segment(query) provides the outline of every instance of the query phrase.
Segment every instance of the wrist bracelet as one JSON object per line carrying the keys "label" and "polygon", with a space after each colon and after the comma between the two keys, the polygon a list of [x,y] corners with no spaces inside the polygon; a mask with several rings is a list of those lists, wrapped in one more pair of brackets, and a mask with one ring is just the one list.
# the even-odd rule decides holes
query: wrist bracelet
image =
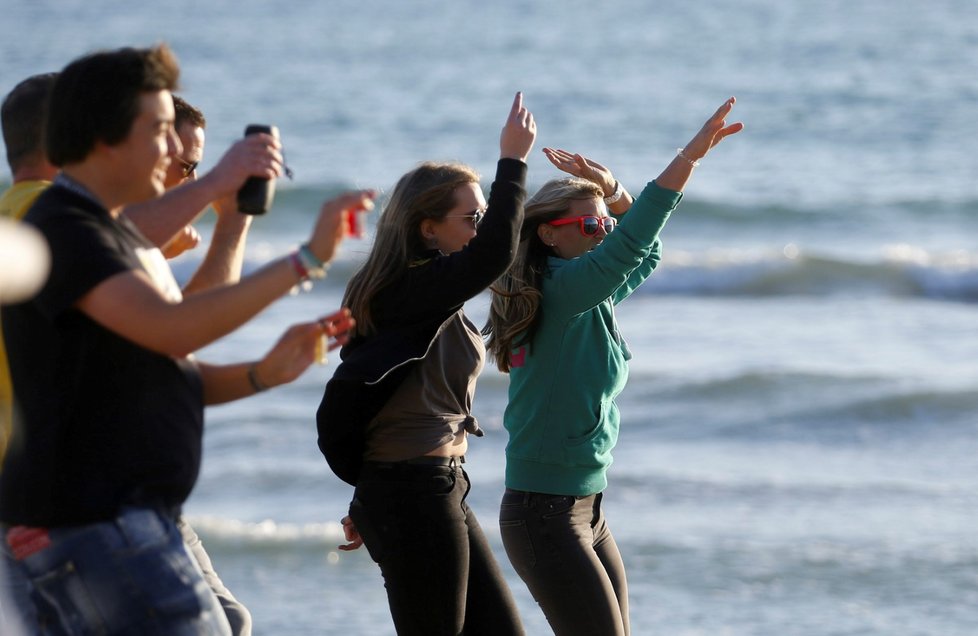
{"label": "wrist bracelet", "polygon": [[306,271],[306,278],[321,279],[325,278],[328,268],[328,264],[320,260],[311,250],[308,244],[303,244],[296,253],[303,266]]}
{"label": "wrist bracelet", "polygon": [[270,387],[264,384],[258,379],[256,371],[257,363],[250,365],[247,371],[247,377],[252,387],[256,393],[268,390]]}
{"label": "wrist bracelet", "polygon": [[298,254],[298,252],[294,252],[289,255],[289,260],[295,272],[299,276],[300,282],[309,279],[309,273]]}
{"label": "wrist bracelet", "polygon": [[607,205],[611,205],[617,202],[624,195],[624,190],[620,182],[616,180],[614,192],[609,196],[603,198],[604,203]]}
{"label": "wrist bracelet", "polygon": [[677,148],[677,156],[683,159],[687,162],[693,167],[698,167],[700,164],[699,160],[694,160],[688,157],[684,152],[684,148]]}

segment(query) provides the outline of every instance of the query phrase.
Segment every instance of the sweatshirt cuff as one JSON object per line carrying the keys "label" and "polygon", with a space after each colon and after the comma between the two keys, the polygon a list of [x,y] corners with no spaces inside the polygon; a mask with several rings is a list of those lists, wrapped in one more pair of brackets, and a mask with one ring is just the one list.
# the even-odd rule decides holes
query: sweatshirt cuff
{"label": "sweatshirt cuff", "polygon": [[509,181],[519,183],[521,186],[525,183],[528,167],[526,163],[519,160],[507,158],[500,158],[497,164],[496,181]]}
{"label": "sweatshirt cuff", "polygon": [[680,202],[683,197],[683,192],[676,191],[660,187],[654,180],[648,183],[640,196],[645,197],[669,209],[675,208]]}

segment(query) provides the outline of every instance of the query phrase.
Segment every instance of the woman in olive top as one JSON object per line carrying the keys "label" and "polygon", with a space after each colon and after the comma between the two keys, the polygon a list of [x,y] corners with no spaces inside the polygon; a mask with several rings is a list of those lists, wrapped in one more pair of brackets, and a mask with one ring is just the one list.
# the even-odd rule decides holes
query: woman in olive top
{"label": "woman in olive top", "polygon": [[535,124],[518,93],[500,137],[500,158],[487,204],[474,171],[461,164],[424,163],[400,178],[378,222],[376,240],[364,266],[351,278],[344,299],[357,322],[356,335],[341,353],[343,361],[328,384],[318,415],[319,445],[336,474],[356,486],[349,513],[352,522],[383,575],[397,634],[506,636],[523,633],[516,606],[476,518],[465,501],[471,484],[462,466],[469,439],[483,434],[471,411],[476,379],[484,364],[485,350],[481,335],[462,310],[464,302],[482,292],[511,265],[523,216],[525,161],[535,138]]}
{"label": "woman in olive top", "polygon": [[627,586],[621,556],[602,512],[601,500],[619,429],[619,414],[614,399],[627,383],[629,351],[615,321],[613,306],[630,295],[652,272],[660,258],[659,232],[682,197],[682,190],[696,165],[718,141],[742,129],[742,124],[726,125],[724,120],[734,104],[733,97],[723,104],[665,169],[634,202],[606,168],[581,156],[545,148],[545,153],[557,167],[575,176],[547,182],[527,203],[520,244],[513,268],[494,285],[492,307],[485,331],[489,338],[487,348],[501,370],[510,374],[509,402],[503,421],[510,438],[506,451],[506,489],[500,511],[501,534],[507,554],[559,636],[583,634],[622,635],[629,633]]}

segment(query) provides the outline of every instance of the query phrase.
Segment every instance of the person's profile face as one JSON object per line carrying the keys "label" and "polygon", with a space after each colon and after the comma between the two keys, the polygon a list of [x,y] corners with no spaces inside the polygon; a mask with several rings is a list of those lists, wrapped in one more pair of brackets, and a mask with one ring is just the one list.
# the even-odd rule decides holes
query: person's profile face
{"label": "person's profile face", "polygon": [[205,134],[204,129],[197,126],[188,121],[183,121],[176,131],[182,147],[182,152],[174,156],[167,171],[165,183],[165,188],[169,189],[187,181],[196,179],[198,166],[203,157],[205,141]]}
{"label": "person's profile face", "polygon": [[606,207],[601,199],[596,197],[591,199],[577,200],[571,200],[568,211],[560,218],[575,219],[575,222],[542,228],[538,232],[545,233],[545,237],[541,235],[541,239],[545,244],[550,245],[554,252],[562,258],[569,259],[577,257],[593,249],[602,242],[608,233],[606,227],[599,222],[594,234],[588,234],[581,228],[585,227],[578,222],[580,216],[590,216],[600,219],[608,216]]}
{"label": "person's profile face", "polygon": [[466,183],[457,187],[455,191],[455,206],[440,220],[429,220],[429,230],[432,235],[432,241],[440,251],[446,254],[457,252],[467,245],[470,240],[476,236],[478,223],[487,206],[483,193],[478,183]]}
{"label": "person's profile face", "polygon": [[172,99],[168,90],[144,92],[139,99],[140,110],[130,129],[128,136],[113,149],[119,186],[126,191],[122,199],[125,204],[135,203],[153,198],[163,193],[168,169],[174,156],[183,151],[180,140],[173,128],[174,113]]}

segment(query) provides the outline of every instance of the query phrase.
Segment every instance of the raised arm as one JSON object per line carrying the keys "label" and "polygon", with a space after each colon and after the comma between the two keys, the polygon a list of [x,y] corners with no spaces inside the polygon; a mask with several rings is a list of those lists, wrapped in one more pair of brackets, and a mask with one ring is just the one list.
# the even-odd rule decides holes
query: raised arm
{"label": "raised arm", "polygon": [[608,206],[609,210],[613,215],[620,216],[627,212],[633,202],[633,198],[619,181],[615,178],[610,170],[601,164],[576,153],[571,153],[562,149],[544,148],[543,152],[551,162],[559,169],[571,175],[591,181],[601,187],[606,199],[613,197],[621,190],[615,201]]}
{"label": "raised arm", "polygon": [[681,151],[655,180],[660,187],[678,192],[682,192],[694,168],[703,157],[726,137],[741,131],[745,126],[739,122],[726,126],[725,118],[730,112],[736,101],[735,97],[731,97],[722,104],[687,145]]}
{"label": "raised arm", "polygon": [[187,225],[191,223],[209,204],[237,192],[249,176],[275,178],[282,173],[282,159],[279,142],[274,136],[266,134],[253,134],[245,137],[232,145],[214,168],[200,179],[183,184],[168,191],[158,198],[142,203],[126,207],[123,212],[153,244],[162,247]]}
{"label": "raised arm", "polygon": [[399,318],[413,321],[441,313],[446,310],[459,306],[485,289],[509,267],[516,252],[523,215],[523,205],[525,198],[526,159],[536,138],[536,126],[532,113],[524,106],[522,93],[516,93],[499,139],[500,157],[495,178],[491,188],[486,214],[478,228],[476,236],[460,251],[433,259],[422,266],[409,269],[407,279],[414,305],[423,315],[398,314]]}
{"label": "raised arm", "polygon": [[[229,333],[249,320],[273,301],[285,293],[300,280],[300,270],[294,257],[290,255],[272,262],[236,284],[221,287],[190,296],[180,302],[167,301],[143,270],[132,270],[110,277],[92,289],[77,302],[78,309],[100,324],[143,347],[171,356],[184,356]],[[348,211],[364,210],[372,207],[373,191],[359,191],[343,195],[324,204],[308,245],[314,257],[326,264],[332,259],[345,234],[344,214]]]}
{"label": "raised arm", "polygon": [[274,347],[261,360],[227,365],[199,364],[204,388],[205,403],[211,405],[239,399],[295,380],[314,362],[325,364],[327,351],[343,345],[347,340],[349,331],[355,323],[346,308],[315,321],[291,326],[280,338]]}
{"label": "raised arm", "polygon": [[183,290],[184,294],[193,294],[215,287],[239,282],[244,260],[247,234],[252,222],[253,216],[238,212],[235,195],[231,195],[213,204],[217,217],[210,243],[203,260],[186,285]]}

